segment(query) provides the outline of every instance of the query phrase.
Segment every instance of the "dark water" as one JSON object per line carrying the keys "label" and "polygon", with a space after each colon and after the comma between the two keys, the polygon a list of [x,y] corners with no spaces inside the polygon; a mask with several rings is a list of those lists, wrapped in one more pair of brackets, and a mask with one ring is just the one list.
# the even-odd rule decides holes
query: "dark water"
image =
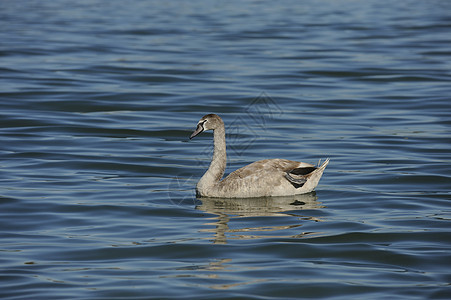
{"label": "dark water", "polygon": [[[352,299],[451,299],[451,174],[450,170],[451,114],[451,1],[427,1],[0,1],[0,295],[2,299],[146,299],[150,298],[203,299],[253,298],[266,299],[317,298]],[[232,201],[195,199],[194,187],[210,161],[211,133],[188,142],[188,136],[202,115],[213,112],[222,115],[228,129],[229,171],[259,159],[277,157],[316,163],[319,159],[332,158],[315,193],[289,198]]]}

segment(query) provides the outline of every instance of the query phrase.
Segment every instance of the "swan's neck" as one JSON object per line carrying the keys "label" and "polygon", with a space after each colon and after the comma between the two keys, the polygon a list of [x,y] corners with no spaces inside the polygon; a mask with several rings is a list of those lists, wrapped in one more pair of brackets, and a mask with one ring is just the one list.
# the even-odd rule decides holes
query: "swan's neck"
{"label": "swan's neck", "polygon": [[226,166],[226,149],[225,134],[225,130],[224,126],[222,126],[214,130],[214,151],[212,160],[208,169],[198,183],[197,187],[199,191],[211,188],[220,181],[224,174]]}

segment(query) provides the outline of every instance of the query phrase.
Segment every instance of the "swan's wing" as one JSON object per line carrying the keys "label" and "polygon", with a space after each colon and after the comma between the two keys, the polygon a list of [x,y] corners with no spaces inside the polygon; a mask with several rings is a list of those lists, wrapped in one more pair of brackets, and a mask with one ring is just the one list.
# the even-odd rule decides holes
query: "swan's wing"
{"label": "swan's wing", "polygon": [[275,179],[283,178],[284,174],[289,173],[295,176],[308,173],[315,169],[313,165],[306,163],[282,159],[267,159],[263,160],[257,161],[241,168],[229,174],[223,181],[232,181],[236,180],[247,181],[262,181],[269,182]]}
{"label": "swan's wing", "polygon": [[[258,161],[241,168],[231,173],[218,184],[218,187],[224,195],[237,195],[251,197],[257,194],[262,195],[282,195],[289,190],[289,186],[293,186],[295,190],[309,184],[309,180],[319,170],[313,165],[300,162],[281,159],[271,159]],[[290,193],[294,193],[293,189]]]}
{"label": "swan's wing", "polygon": [[285,174],[285,178],[293,184],[296,188],[301,187],[305,184],[313,171],[317,170],[317,167],[311,166],[305,166],[303,167],[299,167],[286,172]]}

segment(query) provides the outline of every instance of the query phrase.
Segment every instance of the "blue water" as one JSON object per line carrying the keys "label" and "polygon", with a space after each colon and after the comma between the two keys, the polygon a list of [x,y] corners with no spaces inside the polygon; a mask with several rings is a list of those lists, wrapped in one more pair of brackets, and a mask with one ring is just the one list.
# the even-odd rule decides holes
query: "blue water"
{"label": "blue water", "polygon": [[[451,154],[451,2],[446,0],[422,1],[85,1],[18,1],[0,1],[0,298],[5,299],[295,299],[317,298],[338,299],[451,299]],[[226,123],[228,147],[228,172],[262,158],[283,158],[315,163],[330,156],[331,160],[315,193],[287,198],[228,200],[195,199],[194,188],[210,161],[212,137],[208,132],[191,141],[187,138],[205,113],[218,113]]]}

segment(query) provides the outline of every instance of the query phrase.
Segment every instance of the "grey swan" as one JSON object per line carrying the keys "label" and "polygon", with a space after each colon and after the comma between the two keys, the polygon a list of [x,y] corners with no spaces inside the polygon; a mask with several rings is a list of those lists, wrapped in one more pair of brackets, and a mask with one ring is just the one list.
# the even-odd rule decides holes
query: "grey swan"
{"label": "grey swan", "polygon": [[329,162],[327,158],[322,164],[317,167],[311,164],[283,159],[266,159],[254,162],[235,171],[229,174],[226,178],[222,179],[226,166],[226,152],[225,129],[224,123],[218,115],[214,114],[207,114],[201,118],[197,125],[196,130],[191,134],[190,140],[204,131],[213,130],[214,142],[214,150],[212,160],[208,169],[198,182],[196,188],[196,196],[201,197],[236,198],[267,197],[276,196],[288,196],[308,193],[313,191],[317,185],[325,169]]}

